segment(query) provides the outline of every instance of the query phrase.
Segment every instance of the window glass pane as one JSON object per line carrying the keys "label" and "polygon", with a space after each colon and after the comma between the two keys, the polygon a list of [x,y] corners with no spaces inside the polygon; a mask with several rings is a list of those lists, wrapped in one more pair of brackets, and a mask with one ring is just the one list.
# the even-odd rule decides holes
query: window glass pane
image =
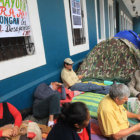
{"label": "window glass pane", "polygon": [[104,0],[97,0],[96,3],[97,1],[96,5],[97,3],[97,17],[98,31],[98,39],[101,40],[105,39],[105,25],[104,10]]}
{"label": "window glass pane", "polygon": [[71,23],[72,31],[73,43],[74,47],[76,45],[84,44],[86,41],[86,39],[84,29],[85,28],[84,25],[84,15],[82,3],[82,0],[70,0],[70,7]]}
{"label": "window glass pane", "polygon": [[12,37],[14,38],[0,38],[0,61],[2,61],[14,58],[25,56],[29,54],[34,54],[34,44],[30,42],[30,37],[14,37],[16,38]]}

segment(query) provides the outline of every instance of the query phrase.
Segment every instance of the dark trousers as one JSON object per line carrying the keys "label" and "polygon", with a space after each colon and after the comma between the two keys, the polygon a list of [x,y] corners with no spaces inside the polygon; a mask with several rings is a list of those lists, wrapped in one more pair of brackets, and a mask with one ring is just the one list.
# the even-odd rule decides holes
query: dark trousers
{"label": "dark trousers", "polygon": [[87,91],[91,92],[103,94],[108,94],[109,92],[110,86],[103,86],[90,83],[77,83],[73,85],[70,89],[74,91],[75,90],[89,92]]}
{"label": "dark trousers", "polygon": [[34,117],[41,119],[46,118],[44,117],[49,117],[49,115],[53,115],[61,113],[60,112],[60,95],[58,94],[53,94],[51,95],[45,99],[43,100],[39,103],[38,104],[33,106],[33,113]]}

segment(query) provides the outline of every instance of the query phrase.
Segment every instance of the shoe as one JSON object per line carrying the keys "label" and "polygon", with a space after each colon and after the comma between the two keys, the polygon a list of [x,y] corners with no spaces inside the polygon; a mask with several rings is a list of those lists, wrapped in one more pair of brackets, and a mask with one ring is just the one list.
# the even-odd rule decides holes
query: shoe
{"label": "shoe", "polygon": [[49,127],[53,127],[54,123],[54,121],[48,121],[48,125]]}

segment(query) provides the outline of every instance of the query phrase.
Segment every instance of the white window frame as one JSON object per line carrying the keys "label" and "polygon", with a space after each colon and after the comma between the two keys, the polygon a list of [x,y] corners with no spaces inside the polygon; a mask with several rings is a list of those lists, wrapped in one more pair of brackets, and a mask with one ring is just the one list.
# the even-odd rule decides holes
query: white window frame
{"label": "white window frame", "polygon": [[81,5],[83,5],[84,19],[85,21],[84,22],[85,32],[86,42],[83,44],[78,45],[74,46],[73,44],[73,40],[71,26],[72,28],[71,23],[70,11],[69,0],[64,0],[65,16],[66,20],[66,24],[67,30],[68,40],[69,46],[70,56],[83,52],[89,50],[89,41],[88,32],[87,19],[87,15],[86,4],[86,0],[82,0],[83,4]]}
{"label": "white window frame", "polygon": [[[113,14],[114,16],[113,5],[113,0],[108,0],[108,15],[109,19],[108,17],[109,29],[109,36],[112,37],[114,36],[114,19],[115,21]],[[110,16],[109,5],[111,8],[111,18]],[[110,23],[111,20],[112,23]]]}
{"label": "white window frame", "polygon": [[131,29],[129,28],[130,24],[130,19],[128,17],[127,26],[127,30]]}
{"label": "white window frame", "polygon": [[127,22],[128,20],[127,25],[127,29],[129,30],[133,30],[132,25],[132,21],[128,16],[127,18]]}
{"label": "white window frame", "polygon": [[97,43],[98,43],[106,39],[105,23],[105,17],[104,13],[105,15],[104,8],[104,0],[100,0],[100,3],[102,3],[102,5],[100,5],[100,19],[101,23],[100,21],[101,27],[100,31],[101,29],[101,40],[99,37],[99,32],[98,19],[97,5],[97,0],[95,0],[95,7],[96,21],[96,25],[97,39]]}
{"label": "white window frame", "polygon": [[121,29],[123,32],[124,28],[124,20],[123,11],[121,11]]}
{"label": "white window frame", "polygon": [[126,16],[126,30],[128,30],[128,16]]}
{"label": "white window frame", "polygon": [[130,25],[130,29],[133,30],[133,23],[131,19]]}
{"label": "white window frame", "polygon": [[27,2],[29,14],[31,29],[31,33],[32,33],[31,37],[35,46],[35,53],[33,55],[29,55],[22,57],[0,62],[0,80],[2,80],[9,77],[25,72],[46,64],[46,60],[45,55],[43,42],[41,30],[39,15],[38,11],[37,0],[27,0]]}
{"label": "white window frame", "polygon": [[126,30],[126,16],[124,12],[124,30]]}

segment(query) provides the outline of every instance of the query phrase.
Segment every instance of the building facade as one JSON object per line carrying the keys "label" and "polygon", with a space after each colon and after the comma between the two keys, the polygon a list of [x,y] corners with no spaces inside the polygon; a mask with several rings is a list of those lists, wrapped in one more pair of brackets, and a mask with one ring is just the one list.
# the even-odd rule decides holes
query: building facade
{"label": "building facade", "polygon": [[[23,45],[24,51],[28,51],[23,55],[15,56],[14,58],[2,59],[0,62],[0,102],[7,101],[13,104],[19,109],[30,107],[32,105],[33,97],[33,93],[38,84],[44,82],[48,84],[53,81],[61,81],[60,77],[60,73],[63,66],[63,60],[68,57],[71,57],[74,62],[74,69],[78,68],[78,65],[86,56],[95,45],[101,41],[109,38],[113,36],[118,32],[122,30],[133,29],[133,21],[135,25],[134,28],[137,32],[139,21],[133,19],[125,5],[122,0],[27,0],[27,5],[25,6],[29,9],[24,13],[29,15],[30,35],[29,32],[29,27],[25,34],[20,35],[24,41]],[[1,1],[0,5],[7,7],[13,8],[14,3],[6,1]],[[19,10],[19,7],[25,5],[20,2],[25,0],[15,0],[15,5]],[[2,8],[0,20],[1,24],[6,24],[8,19],[2,16]],[[10,19],[9,19],[9,23],[14,24],[18,23],[18,22],[15,17]],[[8,28],[10,33],[20,27],[12,29]],[[17,41],[18,37],[13,35],[9,40],[13,40],[15,36]],[[27,22],[21,22],[21,25],[27,24]],[[2,40],[8,37],[1,37],[0,39]],[[12,9],[9,13],[13,14]],[[1,46],[4,46],[4,42]],[[4,30],[0,30],[1,32]]]}

